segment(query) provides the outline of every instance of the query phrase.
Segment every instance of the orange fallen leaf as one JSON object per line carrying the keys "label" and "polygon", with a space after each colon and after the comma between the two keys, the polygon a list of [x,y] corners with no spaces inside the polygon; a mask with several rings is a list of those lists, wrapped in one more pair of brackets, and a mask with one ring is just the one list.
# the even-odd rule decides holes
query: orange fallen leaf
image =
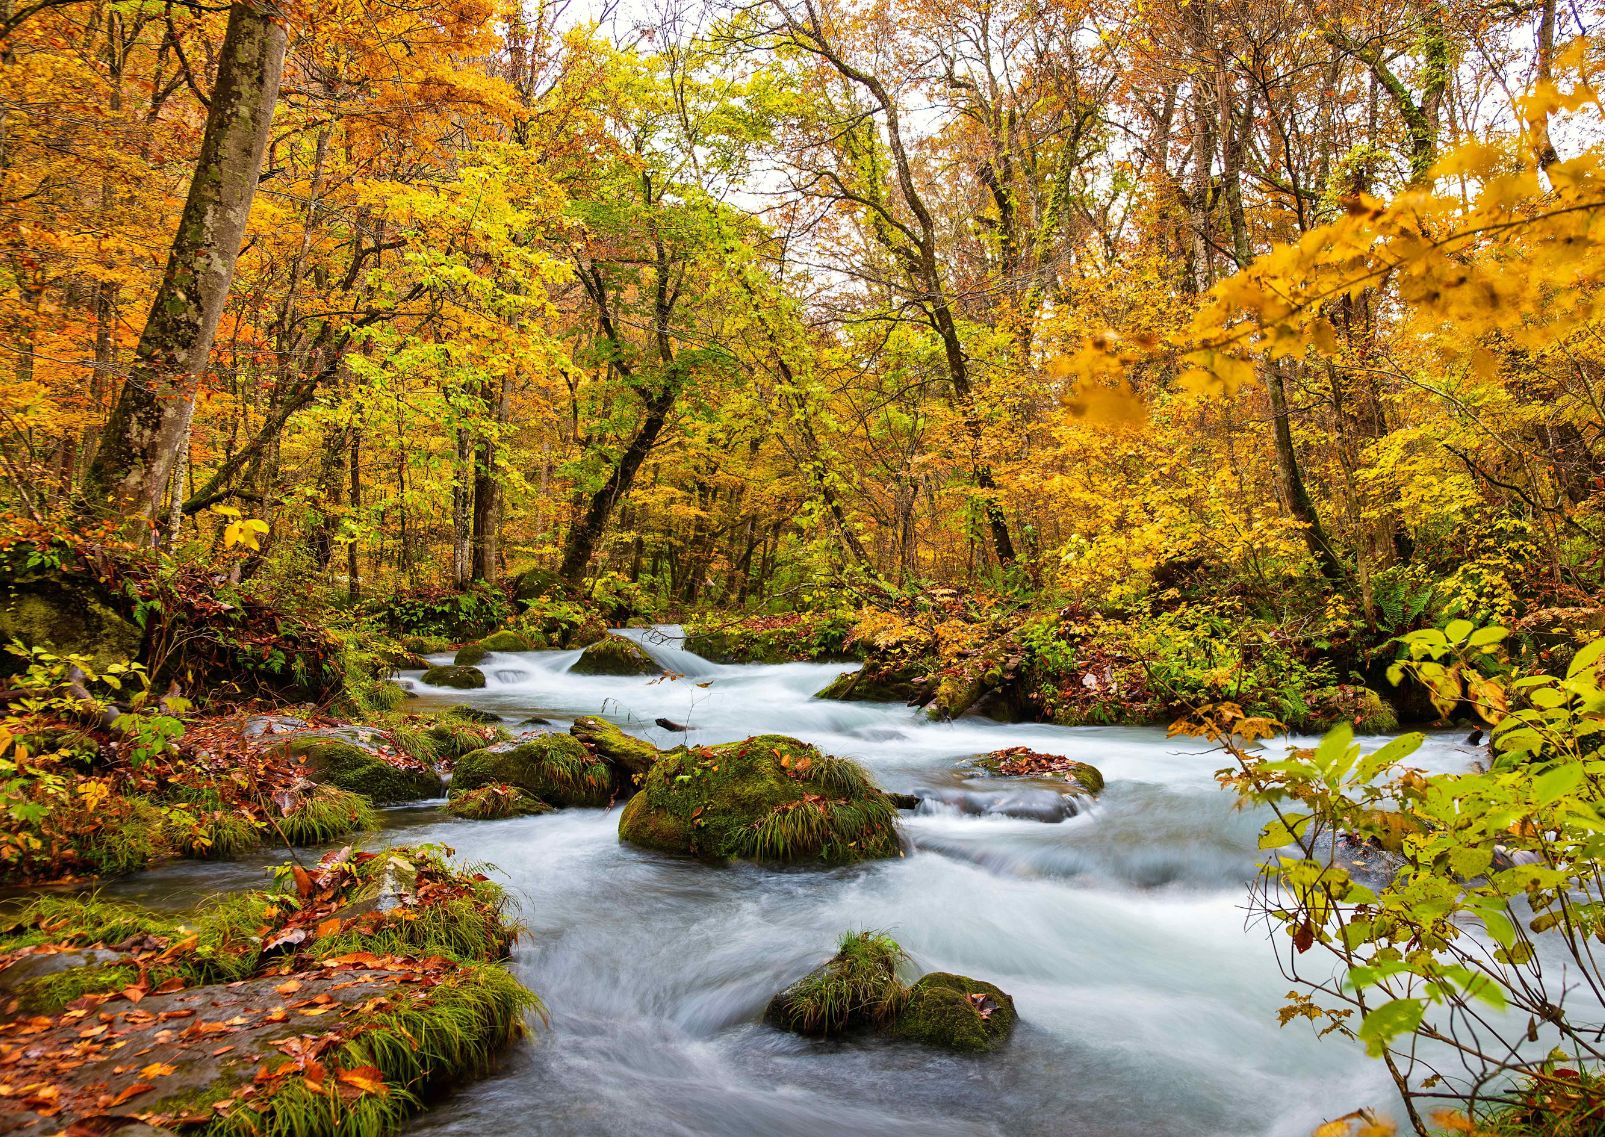
{"label": "orange fallen leaf", "polygon": [[381,1071],[370,1065],[340,1071],[337,1075],[338,1081],[354,1087],[366,1093],[374,1093],[385,1097],[389,1092],[389,1087],[385,1082]]}
{"label": "orange fallen leaf", "polygon": [[275,991],[282,995],[289,995],[301,990],[302,984],[299,980],[291,979],[275,987]]}
{"label": "orange fallen leaf", "polygon": [[154,1084],[146,1082],[136,1082],[119,1093],[111,1102],[111,1107],[120,1106],[133,1098],[154,1089]]}
{"label": "orange fallen leaf", "polygon": [[176,1067],[170,1063],[155,1062],[145,1066],[139,1072],[140,1078],[152,1078],[170,1075],[175,1072]]}
{"label": "orange fallen leaf", "polygon": [[131,1002],[137,1003],[145,996],[146,992],[145,988],[136,986],[130,986],[122,990],[121,994]]}

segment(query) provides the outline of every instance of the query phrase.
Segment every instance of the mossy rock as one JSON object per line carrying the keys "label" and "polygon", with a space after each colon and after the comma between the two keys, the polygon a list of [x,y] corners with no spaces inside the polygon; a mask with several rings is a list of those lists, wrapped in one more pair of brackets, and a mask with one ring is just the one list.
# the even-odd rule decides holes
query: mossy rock
{"label": "mossy rock", "polygon": [[641,790],[621,812],[620,839],[645,848],[712,859],[739,859],[775,864],[833,865],[902,855],[894,805],[856,762],[829,756],[795,739],[777,735],[764,735],[720,746],[664,752],[641,781]]}
{"label": "mossy rock", "polygon": [[425,685],[448,687],[459,689],[478,689],[486,686],[485,675],[476,667],[454,665],[432,667],[424,673],[421,680]]}
{"label": "mossy rock", "polygon": [[453,660],[453,667],[471,667],[480,663],[489,656],[489,651],[480,643],[470,643],[460,648],[455,654]]}
{"label": "mossy rock", "polygon": [[934,697],[926,709],[927,716],[936,721],[944,721],[959,717],[971,709],[986,693],[987,687],[981,678],[972,678],[948,676],[939,681]]}
{"label": "mossy rock", "polygon": [[335,738],[303,735],[289,739],[282,747],[283,753],[304,759],[314,781],[362,795],[377,804],[390,804],[439,797],[444,788],[440,778],[432,772],[401,768],[354,744]]}
{"label": "mossy rock", "polygon": [[1105,780],[1100,770],[1091,764],[1057,755],[1034,752],[1024,747],[1016,747],[991,753],[976,760],[975,765],[996,776],[1038,778],[1067,781],[1075,792],[1095,797],[1105,789]]}
{"label": "mossy rock", "polygon": [[459,759],[453,775],[450,797],[455,798],[485,785],[502,784],[516,787],[532,797],[554,807],[597,807],[607,805],[613,794],[612,770],[576,739],[566,734],[547,734],[518,743],[473,751]]}
{"label": "mossy rock", "polygon": [[[88,657],[98,669],[138,658],[144,633],[113,607],[108,598],[90,580],[79,575],[56,574],[46,578],[11,581],[9,588],[0,589],[0,645],[15,639],[30,647],[44,648],[58,655],[78,654]],[[17,657],[0,651],[0,675],[19,672],[24,665]]]}
{"label": "mossy rock", "polygon": [[[307,846],[323,844],[351,833],[378,829],[378,820],[369,797],[361,793],[326,784],[317,786],[312,793],[277,821],[277,832],[290,846]],[[438,796],[438,790],[425,796]]]}
{"label": "mossy rock", "polygon": [[511,734],[499,726],[495,730],[494,737],[487,738],[484,732],[473,724],[459,721],[445,721],[430,726],[422,735],[426,747],[435,761],[455,761],[465,755],[488,745],[511,740]]}
{"label": "mossy rock", "polygon": [[1287,724],[1293,730],[1321,734],[1342,722],[1349,723],[1356,734],[1387,734],[1399,730],[1399,719],[1394,709],[1372,688],[1348,685],[1340,685],[1321,689],[1308,696],[1308,710],[1303,716],[1291,716]]}
{"label": "mossy rock", "polygon": [[993,984],[950,973],[935,972],[925,975],[909,989],[907,999],[891,1028],[892,1036],[954,1051],[977,1053],[994,1049],[1009,1037],[1018,1021],[1012,998]]}
{"label": "mossy rock", "polygon": [[766,1008],[765,1021],[781,1029],[815,1037],[834,1037],[855,1032],[885,1028],[895,1020],[906,1000],[907,990],[898,975],[898,969],[908,958],[899,945],[888,936],[872,932],[847,933],[840,942],[835,956],[772,998]]}
{"label": "mossy rock", "polygon": [[503,717],[491,711],[469,704],[456,704],[446,709],[442,714],[444,718],[458,721],[491,725],[500,724]]}
{"label": "mossy rock", "polygon": [[601,676],[641,676],[660,673],[662,669],[640,645],[631,640],[617,636],[606,636],[585,649],[579,658],[570,666],[570,672],[575,674]]}
{"label": "mossy rock", "polygon": [[533,650],[533,643],[522,634],[509,630],[503,630],[492,633],[479,641],[479,646],[489,651],[498,652],[521,652]]}
{"label": "mossy rock", "polygon": [[844,672],[823,689],[815,694],[814,698],[844,701],[898,702],[906,703],[918,697],[922,690],[917,668],[901,668],[889,671],[874,670],[868,664],[857,671]]}
{"label": "mossy rock", "polygon": [[631,774],[645,774],[664,753],[655,745],[627,734],[615,725],[597,717],[583,716],[571,724],[570,733],[610,763]]}
{"label": "mossy rock", "polygon": [[403,650],[417,656],[424,656],[445,651],[449,646],[448,641],[442,637],[432,636],[408,635],[401,639],[400,644]]}
{"label": "mossy rock", "polygon": [[548,813],[553,811],[553,807],[533,797],[519,787],[503,783],[490,783],[454,794],[448,801],[446,810],[454,816],[468,820],[490,820]]}
{"label": "mossy rock", "polygon": [[516,578],[514,584],[514,594],[517,599],[527,601],[534,600],[561,591],[561,581],[557,574],[547,569],[537,567],[525,571]]}

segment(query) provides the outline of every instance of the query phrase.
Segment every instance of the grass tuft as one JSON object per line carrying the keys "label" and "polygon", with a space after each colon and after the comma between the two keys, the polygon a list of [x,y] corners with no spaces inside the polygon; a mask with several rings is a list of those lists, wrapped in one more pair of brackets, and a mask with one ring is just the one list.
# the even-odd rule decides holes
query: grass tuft
{"label": "grass tuft", "polygon": [[328,785],[320,785],[291,812],[277,822],[285,841],[294,846],[320,845],[353,832],[370,830],[378,828],[378,818],[368,798],[360,794]]}
{"label": "grass tuft", "polygon": [[894,1021],[904,1006],[908,990],[898,975],[898,969],[909,958],[897,942],[880,931],[847,932],[842,938],[835,956],[772,999],[767,1017],[779,1027],[818,1037],[838,1036],[851,1030],[885,1027]]}

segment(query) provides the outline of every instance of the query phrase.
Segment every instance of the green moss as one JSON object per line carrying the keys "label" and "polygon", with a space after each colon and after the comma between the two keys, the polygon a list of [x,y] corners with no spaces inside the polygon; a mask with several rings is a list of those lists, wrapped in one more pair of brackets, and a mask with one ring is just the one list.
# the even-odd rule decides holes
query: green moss
{"label": "green moss", "polygon": [[304,759],[314,780],[362,795],[378,805],[417,800],[439,796],[444,788],[440,780],[434,773],[394,766],[356,745],[331,737],[300,735],[285,743],[282,749],[288,755]]}
{"label": "green moss", "polygon": [[483,688],[486,684],[485,675],[477,667],[449,665],[432,667],[424,673],[421,680],[425,685],[449,687],[463,690]]}
{"label": "green moss", "polygon": [[73,967],[21,983],[14,993],[21,1011],[33,1013],[54,1013],[62,1010],[82,995],[119,991],[135,983],[139,977],[138,968],[127,964]]}
{"label": "green moss", "polygon": [[378,683],[366,691],[364,700],[368,707],[381,713],[396,711],[412,696],[408,690],[395,682],[387,680]]}
{"label": "green moss", "polygon": [[428,849],[397,848],[359,865],[357,897],[376,896],[393,862],[400,875],[447,877],[461,887],[454,894],[409,907],[373,930],[356,930],[318,938],[312,945],[313,954],[323,959],[359,950],[379,954],[442,955],[461,960],[495,960],[504,958],[521,930],[519,924],[509,916],[509,899],[504,889],[480,873],[455,869]]}
{"label": "green moss", "polygon": [[1338,685],[1317,690],[1309,695],[1302,712],[1284,716],[1289,729],[1305,733],[1323,733],[1341,722],[1348,722],[1357,734],[1385,734],[1397,731],[1399,724],[1397,713],[1371,688],[1347,685]]}
{"label": "green moss", "polygon": [[501,716],[491,711],[468,704],[457,704],[446,709],[441,716],[445,719],[479,724],[496,725],[502,722]]}
{"label": "green moss", "polygon": [[587,647],[609,638],[606,625],[600,618],[588,614],[577,624],[565,629],[562,636],[563,647],[570,649]]}
{"label": "green moss", "polygon": [[941,972],[926,974],[909,990],[907,1000],[891,1029],[896,1037],[948,1049],[966,1052],[983,1052],[993,1049],[1008,1038],[1018,1020],[1012,998],[992,984],[962,976]]}
{"label": "green moss", "polygon": [[620,839],[643,847],[716,859],[735,858],[770,863],[846,863],[901,854],[894,806],[855,762],[822,755],[817,749],[785,736],[765,735],[716,747],[665,752],[642,780],[642,789],[620,816]]}
{"label": "green moss", "polygon": [[448,800],[447,809],[452,815],[469,820],[492,820],[551,812],[553,807],[532,797],[521,788],[501,783],[492,783],[457,793]]}
{"label": "green moss", "polygon": [[379,821],[367,796],[331,785],[320,785],[289,813],[277,821],[278,830],[286,842],[294,847],[323,844],[350,833],[378,829]]}
{"label": "green moss", "polygon": [[510,630],[503,630],[492,633],[479,641],[479,645],[488,651],[501,652],[520,652],[534,650],[533,644],[521,634]]}
{"label": "green moss", "polygon": [[570,667],[571,674],[611,676],[629,676],[655,674],[662,671],[646,651],[633,641],[619,636],[606,636],[585,649],[581,656]]}
{"label": "green moss", "polygon": [[555,807],[604,806],[612,799],[612,778],[610,768],[590,753],[579,741],[565,734],[546,734],[503,749],[479,749],[464,756],[458,762],[451,785],[452,797],[483,786],[498,784],[513,785],[533,797]]}
{"label": "green moss", "polygon": [[600,718],[584,716],[575,720],[571,727],[571,734],[613,764],[633,774],[643,774],[656,762],[663,752],[650,743],[631,736],[615,725]]}
{"label": "green moss", "polygon": [[939,681],[935,695],[926,709],[927,716],[938,722],[958,717],[966,712],[982,697],[986,689],[982,679],[948,676]]}
{"label": "green moss", "polygon": [[401,647],[406,651],[415,655],[424,656],[441,652],[447,649],[449,644],[443,637],[433,636],[409,635],[401,639]]}
{"label": "green moss", "polygon": [[481,643],[471,643],[460,648],[455,654],[452,665],[457,668],[467,668],[482,662],[489,654],[489,650]]}
{"label": "green moss", "polygon": [[876,932],[854,932],[843,935],[836,955],[770,1000],[765,1020],[780,1028],[817,1037],[838,1036],[855,1030],[887,1027],[899,1014],[907,997],[907,989],[898,976],[898,969],[908,958],[892,938]]}

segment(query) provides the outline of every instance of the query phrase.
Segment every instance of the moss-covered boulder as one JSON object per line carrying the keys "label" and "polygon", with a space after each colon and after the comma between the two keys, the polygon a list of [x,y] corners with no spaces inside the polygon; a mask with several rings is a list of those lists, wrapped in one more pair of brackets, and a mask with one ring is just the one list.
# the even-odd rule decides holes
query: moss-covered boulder
{"label": "moss-covered boulder", "polygon": [[[367,796],[331,785],[318,785],[275,822],[276,832],[291,846],[304,846],[324,844],[351,833],[374,830],[378,827],[378,819]],[[425,796],[438,796],[438,788],[435,793]]]}
{"label": "moss-covered boulder", "polygon": [[901,855],[895,807],[857,762],[823,755],[815,748],[785,736],[765,735],[719,746],[664,752],[641,780],[641,790],[621,812],[620,839],[645,848],[712,859],[740,859],[775,864],[833,865]]}
{"label": "moss-covered boulder", "polygon": [[987,688],[983,678],[975,676],[951,675],[942,677],[938,682],[931,701],[926,708],[927,716],[936,721],[945,721],[959,717],[973,708],[986,693]]}
{"label": "moss-covered boulder", "polygon": [[904,663],[889,667],[880,667],[872,660],[856,671],[844,672],[813,697],[841,701],[910,702],[919,699],[925,689],[925,668],[916,663]]}
{"label": "moss-covered boulder", "polygon": [[282,745],[281,751],[306,763],[311,780],[362,795],[377,804],[391,804],[440,797],[444,788],[441,779],[432,771],[388,761],[378,754],[342,739],[316,735],[303,735],[292,738]]}
{"label": "moss-covered boulder", "polygon": [[890,1029],[892,1036],[950,1050],[975,1053],[992,1050],[1006,1040],[1013,1031],[1017,1017],[1012,998],[993,984],[950,973],[938,972],[925,975],[909,989],[907,997]]}
{"label": "moss-covered boulder", "polygon": [[[16,639],[29,647],[45,648],[59,655],[76,654],[86,656],[99,668],[139,657],[143,634],[139,627],[122,615],[99,586],[82,574],[60,574],[23,579],[12,578],[0,591],[0,644]],[[11,674],[24,666],[16,656],[0,652],[0,674]]]}
{"label": "moss-covered boulder", "polygon": [[492,711],[465,703],[451,706],[442,713],[442,717],[448,720],[454,720],[463,722],[496,725],[502,723],[502,716]]}
{"label": "moss-covered boulder", "polygon": [[482,643],[470,643],[458,649],[453,658],[453,667],[468,668],[478,664],[487,658],[489,651]]}
{"label": "moss-covered boulder", "polygon": [[510,630],[501,630],[488,635],[479,641],[479,645],[488,651],[501,652],[520,652],[534,650],[534,645],[524,634]]}
{"label": "moss-covered boulder", "polygon": [[468,820],[491,820],[553,812],[553,807],[533,797],[521,788],[503,783],[490,783],[457,793],[448,800],[447,810],[454,816]]}
{"label": "moss-covered boulder", "polygon": [[477,667],[452,665],[431,667],[420,679],[425,685],[449,687],[463,690],[483,688],[486,684],[485,676]]}
{"label": "moss-covered boulder", "polygon": [[452,799],[480,787],[495,784],[510,785],[553,807],[605,807],[613,796],[612,769],[575,738],[562,734],[546,734],[522,742],[477,750],[462,757],[457,764],[451,784]]}
{"label": "moss-covered boulder", "polygon": [[511,740],[511,734],[500,726],[488,727],[469,722],[448,719],[433,724],[422,732],[422,741],[434,760],[452,762],[471,752],[494,744]]}
{"label": "moss-covered boulder", "polygon": [[627,734],[618,726],[597,717],[583,716],[571,724],[570,733],[605,760],[628,774],[644,775],[664,753],[655,745]]}
{"label": "moss-covered boulder", "polygon": [[1036,752],[1022,746],[992,752],[975,760],[975,765],[991,774],[1006,777],[1038,778],[1068,782],[1075,793],[1095,796],[1105,789],[1105,781],[1101,772],[1091,764],[1059,755]]}
{"label": "moss-covered boulder", "polygon": [[407,635],[399,641],[403,650],[417,656],[424,656],[444,651],[448,648],[449,644],[445,638],[436,636]]}
{"label": "moss-covered boulder", "polygon": [[632,676],[658,674],[662,669],[640,645],[633,641],[619,636],[608,636],[588,647],[570,667],[573,674],[601,676]]}
{"label": "moss-covered boulder", "polygon": [[891,937],[876,932],[854,932],[843,935],[836,955],[772,998],[766,1008],[765,1021],[778,1028],[816,1037],[834,1037],[854,1032],[887,1028],[896,1018],[906,1002],[907,990],[897,973],[908,957]]}

